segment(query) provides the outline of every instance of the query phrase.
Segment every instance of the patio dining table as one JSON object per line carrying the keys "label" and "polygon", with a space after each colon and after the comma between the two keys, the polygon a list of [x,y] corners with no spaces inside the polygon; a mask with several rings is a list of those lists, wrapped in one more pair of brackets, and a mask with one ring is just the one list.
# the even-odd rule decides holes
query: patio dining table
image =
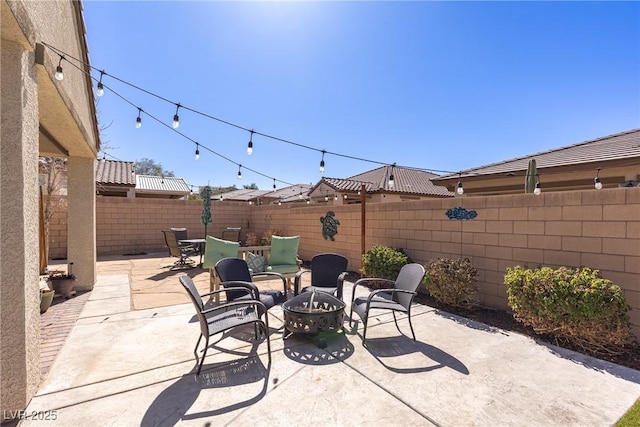
{"label": "patio dining table", "polygon": [[199,262],[198,266],[202,266],[202,258],[203,256],[206,243],[206,239],[180,239],[182,240],[178,240],[179,244],[185,244],[197,246],[199,255]]}

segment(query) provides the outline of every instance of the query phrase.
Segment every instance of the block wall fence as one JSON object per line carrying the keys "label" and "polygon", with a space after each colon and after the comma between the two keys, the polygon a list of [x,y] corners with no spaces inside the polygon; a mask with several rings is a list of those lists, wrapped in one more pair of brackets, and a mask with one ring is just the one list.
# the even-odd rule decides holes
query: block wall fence
{"label": "block wall fence", "polygon": [[[377,244],[401,248],[416,262],[425,263],[437,257],[468,257],[478,270],[481,305],[508,309],[504,279],[506,268],[519,265],[531,268],[542,266],[558,267],[563,266],[573,267],[586,266],[600,270],[602,275],[621,287],[632,310],[630,314],[636,336],[640,337],[640,188],[614,189],[543,193],[537,197],[531,194],[463,197],[458,198],[366,204],[366,250]],[[211,208],[214,221],[208,228],[208,234],[221,237],[224,227],[242,227],[242,238],[250,231],[261,235],[266,229],[277,229],[283,235],[301,235],[299,254],[306,261],[319,252],[334,252],[344,254],[349,260],[349,269],[356,271],[361,268],[361,205],[269,205],[257,206],[244,203],[214,201]],[[97,255],[166,251],[161,230],[173,227],[187,227],[190,237],[204,237],[204,228],[200,222],[201,201],[112,198],[98,198],[96,209]],[[66,257],[66,245],[64,212],[53,220],[51,235],[51,257]],[[332,210],[339,225],[333,241],[323,238],[321,218]],[[469,220],[448,219],[447,210],[457,207],[476,212],[478,216]]]}

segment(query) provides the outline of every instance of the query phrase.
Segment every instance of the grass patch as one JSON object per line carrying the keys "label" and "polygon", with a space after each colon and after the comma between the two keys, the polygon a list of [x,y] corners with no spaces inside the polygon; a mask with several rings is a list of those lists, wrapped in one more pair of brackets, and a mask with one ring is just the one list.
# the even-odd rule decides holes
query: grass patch
{"label": "grass patch", "polygon": [[635,403],[615,425],[615,427],[635,427],[640,426],[640,399],[635,402]]}

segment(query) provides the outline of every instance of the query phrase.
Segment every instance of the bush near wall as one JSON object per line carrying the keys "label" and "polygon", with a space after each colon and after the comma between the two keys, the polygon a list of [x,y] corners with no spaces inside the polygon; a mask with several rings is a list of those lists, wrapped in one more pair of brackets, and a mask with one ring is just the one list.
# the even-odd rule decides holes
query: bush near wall
{"label": "bush near wall", "polygon": [[609,280],[600,277],[599,272],[586,267],[572,268],[562,267],[555,269],[544,267],[533,270],[517,266],[508,269],[503,282],[507,285],[508,302],[517,320],[531,327],[538,333],[550,333],[557,339],[598,354],[615,354],[620,352],[623,347],[636,344],[631,332],[628,312],[632,309],[627,303],[621,289]]}
{"label": "bush near wall", "polygon": [[439,302],[455,307],[468,307],[477,304],[477,270],[468,258],[451,259],[445,258],[438,258],[431,261],[425,266],[427,289],[428,293]]}
{"label": "bush near wall", "polygon": [[366,253],[362,257],[362,272],[365,277],[379,278],[391,280],[395,280],[399,273],[400,269],[410,261],[409,257],[400,250],[397,250],[390,247],[379,245],[375,245]]}

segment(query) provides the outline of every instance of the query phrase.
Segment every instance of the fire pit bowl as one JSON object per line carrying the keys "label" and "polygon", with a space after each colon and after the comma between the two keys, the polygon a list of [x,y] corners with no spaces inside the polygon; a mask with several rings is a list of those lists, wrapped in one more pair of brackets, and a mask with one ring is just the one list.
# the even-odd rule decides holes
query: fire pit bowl
{"label": "fire pit bowl", "polygon": [[321,332],[336,331],[341,329],[343,324],[345,303],[327,292],[317,292],[316,291],[303,293],[284,303],[283,303],[284,323],[286,329],[292,333],[316,334]]}

